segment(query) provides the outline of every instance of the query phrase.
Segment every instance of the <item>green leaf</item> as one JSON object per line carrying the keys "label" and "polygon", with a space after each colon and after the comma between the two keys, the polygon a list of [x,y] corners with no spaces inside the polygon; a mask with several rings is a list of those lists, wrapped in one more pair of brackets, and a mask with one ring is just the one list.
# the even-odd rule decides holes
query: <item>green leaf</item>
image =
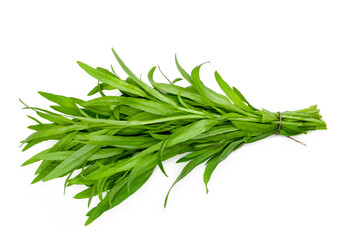
{"label": "green leaf", "polygon": [[213,119],[210,119],[206,120],[201,120],[197,122],[193,123],[189,125],[181,131],[179,131],[171,135],[171,136],[167,143],[167,146],[171,146],[188,140],[193,138],[207,131],[219,122],[219,120]]}
{"label": "green leaf", "polygon": [[106,97],[102,97],[91,100],[85,103],[85,106],[110,106],[120,104],[124,105],[143,111],[158,115],[167,116],[169,116],[179,114],[178,110],[166,104],[161,102],[157,102],[149,100],[138,98],[111,96],[104,96]]}
{"label": "green leaf", "polygon": [[141,112],[133,116],[128,118],[127,120],[130,121],[147,121],[156,119],[160,118],[160,115],[153,114],[148,112]]}
{"label": "green leaf", "polygon": [[73,121],[69,119],[64,117],[57,114],[48,114],[50,113],[37,112],[38,115],[43,118],[51,122],[62,125],[69,125],[74,123]]}
{"label": "green leaf", "polygon": [[104,148],[99,150],[98,150],[95,154],[90,157],[89,156],[89,161],[91,161],[106,158],[112,157],[122,153],[126,150],[118,148]]}
{"label": "green leaf", "polygon": [[249,107],[256,111],[260,111],[259,110],[251,105],[242,94],[237,88],[233,87],[234,92],[238,95],[240,99],[247,104],[248,104]]}
{"label": "green leaf", "polygon": [[185,80],[181,78],[177,78],[173,80],[172,83],[172,84],[176,84],[175,83],[183,80]]}
{"label": "green leaf", "polygon": [[262,112],[262,123],[270,123],[277,120],[279,118],[278,115],[280,114],[276,113],[273,113],[265,109],[262,109],[261,114]]}
{"label": "green leaf", "polygon": [[191,74],[192,82],[191,84],[197,92],[197,93],[201,95],[205,102],[206,102],[210,105],[214,106],[214,105],[211,100],[207,97],[206,93],[204,90],[203,84],[200,79],[199,74],[200,69],[203,64],[206,64],[204,63],[199,65],[193,69]]}
{"label": "green leaf", "polygon": [[177,110],[165,104],[160,102],[156,102],[148,100],[143,99],[125,98],[123,98],[121,103],[128,106],[157,115],[168,116],[174,115],[179,113]]}
{"label": "green leaf", "polygon": [[180,65],[177,59],[177,57],[175,54],[175,60],[177,68],[178,69],[180,73],[183,77],[185,79],[192,85],[192,82],[191,75],[188,74]]}
{"label": "green leaf", "polygon": [[[46,149],[48,150],[39,153],[24,163],[23,166],[27,165],[40,160],[51,161],[63,161],[72,155],[75,151],[56,151],[52,152],[48,151],[51,149]],[[105,148],[99,150],[94,154],[88,158],[88,161],[92,161],[105,158],[111,157],[120,154],[126,150],[119,148]]]}
{"label": "green leaf", "polygon": [[240,129],[249,131],[254,132],[270,132],[278,128],[278,124],[273,123],[269,124],[264,124],[256,123],[241,121],[231,121],[232,124],[236,127]]}
{"label": "green leaf", "polygon": [[239,129],[232,125],[224,125],[222,126],[213,127],[208,131],[206,132],[201,134],[194,138],[192,139],[203,139],[209,137],[215,136],[221,134],[232,132],[239,130]]}
{"label": "green leaf", "polygon": [[129,149],[142,149],[153,145],[158,142],[158,141],[150,137],[138,136],[119,136],[99,135],[88,135],[84,137],[88,140],[87,144],[93,145],[108,146],[112,146],[120,148]]}
{"label": "green leaf", "polygon": [[73,197],[76,199],[81,199],[90,198],[94,188],[93,186],[91,187],[90,187],[80,192]]}
{"label": "green leaf", "polygon": [[39,131],[49,129],[49,128],[57,126],[57,124],[53,123],[49,123],[51,124],[44,124],[34,125],[28,126],[28,128],[35,131]]}
{"label": "green leaf", "polygon": [[73,124],[75,125],[67,126],[59,126],[51,127],[51,128],[39,131],[32,134],[27,138],[24,141],[24,143],[26,143],[33,140],[41,138],[44,138],[57,135],[62,134],[73,131],[78,130],[86,129],[89,126],[85,124]]}
{"label": "green leaf", "polygon": [[220,144],[216,144],[214,145],[209,147],[201,150],[194,151],[179,159],[176,163],[179,163],[191,161],[195,158],[203,154],[206,154],[206,152],[210,152],[213,151],[219,147],[223,146]]}
{"label": "green leaf", "polygon": [[[75,131],[67,134],[60,139],[52,148],[48,149],[48,152],[51,152],[60,151],[64,149],[70,143],[77,133],[77,131]],[[41,176],[35,180],[37,181],[39,181],[41,180],[51,171],[55,168],[58,163],[56,163],[53,161],[43,161],[36,171],[35,174],[39,174]],[[42,154],[41,155],[37,153],[36,158],[38,154],[38,156],[39,161],[41,157],[39,156],[44,155],[45,151],[44,151],[40,153]],[[50,167],[51,165],[55,167],[52,168]],[[46,171],[46,169],[51,169],[48,171]],[[45,172],[42,174],[40,173]],[[35,159],[35,157],[32,158]]]}
{"label": "green leaf", "polygon": [[25,166],[39,161],[43,159],[42,158],[41,156],[48,152],[51,149],[47,149],[35,155],[23,163],[21,166]]}
{"label": "green leaf", "polygon": [[41,170],[37,177],[30,183],[33,184],[38,182],[44,179],[49,173],[55,169],[58,164],[59,163],[49,162],[48,165],[45,166],[43,170]]}
{"label": "green leaf", "polygon": [[194,91],[189,90],[191,89],[180,87],[181,86],[167,84],[161,83],[155,83],[154,81],[153,86],[161,91],[175,95],[180,95],[181,97],[190,99],[202,105],[207,105],[200,96]]}
{"label": "green leaf", "polygon": [[169,98],[166,96],[162,94],[153,88],[149,86],[138,78],[137,78],[135,74],[133,74],[131,70],[127,67],[118,55],[114,50],[113,48],[112,50],[117,60],[122,68],[128,75],[130,77],[135,81],[135,83],[139,85],[145,92],[151,96],[155,97],[157,99],[174,107],[177,107],[177,104]]}
{"label": "green leaf", "polygon": [[104,185],[105,183],[108,178],[102,178],[104,179],[100,179],[97,183],[97,192],[100,200],[103,201],[103,194],[102,194],[104,190],[102,189],[104,189]]}
{"label": "green leaf", "polygon": [[95,210],[90,210],[90,213],[85,225],[89,225],[91,223],[106,211],[118,205],[119,204],[134,193],[148,180],[151,175],[153,171],[154,170],[150,170],[150,171],[143,175],[135,179],[134,178],[134,182],[131,185],[130,191],[129,192],[126,185],[122,186],[117,186],[121,189],[115,194],[115,196],[111,202],[110,206],[108,201],[110,193],[93,209]]}
{"label": "green leaf", "polygon": [[183,169],[179,176],[177,178],[172,185],[169,190],[166,196],[164,203],[164,207],[166,207],[169,195],[171,190],[175,185],[177,183],[181,180],[188,174],[197,166],[204,162],[210,158],[215,154],[220,151],[224,147],[222,146],[215,146],[215,147],[202,152],[200,155],[198,155],[191,159]]}
{"label": "green leaf", "polygon": [[51,148],[49,152],[60,151],[64,150],[66,147],[74,138],[78,133],[78,131],[74,131],[66,134]]}
{"label": "green leaf", "polygon": [[213,172],[217,165],[228,157],[232,152],[238,148],[243,145],[243,140],[238,140],[236,141],[231,143],[219,154],[208,161],[205,169],[204,176],[204,181],[206,188],[206,192],[208,192],[208,190],[207,186]]}
{"label": "green leaf", "polygon": [[85,122],[92,123],[101,123],[111,125],[116,127],[121,126],[137,126],[153,124],[167,122],[181,120],[197,119],[201,119],[205,118],[201,115],[197,115],[191,114],[193,115],[183,115],[167,117],[158,118],[153,120],[141,121],[120,121],[108,119],[96,119],[81,117],[75,117],[75,118]]}
{"label": "green leaf", "polygon": [[120,91],[127,92],[134,95],[138,96],[147,97],[145,93],[137,87],[123,81],[117,77],[104,73],[103,72],[93,68],[83,63],[78,61],[78,65],[90,75],[100,81],[111,86],[120,90]]}
{"label": "green leaf", "polygon": [[71,111],[75,113],[75,114],[79,114],[80,113],[79,109],[76,105],[70,98],[60,95],[53,94],[45,92],[39,91],[38,93],[45,98],[55,103],[56,103],[62,107]]}
{"label": "green leaf", "polygon": [[244,137],[243,139],[245,143],[250,143],[258,141],[270,136],[274,134],[273,132],[268,132],[270,133],[257,134],[256,136]]}
{"label": "green leaf", "polygon": [[112,116],[112,112],[109,108],[113,106],[92,106],[87,103],[87,102],[80,99],[74,98],[72,98],[77,104],[84,108],[84,109],[81,110],[86,113],[88,116],[96,118],[105,118],[108,116]]}
{"label": "green leaf", "polygon": [[103,83],[101,83],[97,85],[86,95],[91,96],[95,94],[101,90],[99,89],[106,90],[112,90],[116,89],[116,88],[110,85]]}
{"label": "green leaf", "polygon": [[27,115],[27,117],[35,121],[36,122],[40,125],[42,124],[39,120],[29,115]]}
{"label": "green leaf", "polygon": [[172,84],[172,80],[171,82],[168,77],[163,73],[159,65],[158,64],[158,69],[160,72],[169,83]]}
{"label": "green leaf", "polygon": [[[21,150],[24,151],[25,151],[39,143],[50,140],[57,140],[61,138],[62,136],[62,134],[57,134],[55,135],[50,135],[38,138],[33,139],[28,142],[24,142],[25,140],[21,143],[27,143],[25,147]],[[42,131],[44,131],[43,129]]]}
{"label": "green leaf", "polygon": [[162,159],[163,155],[162,155],[165,148],[169,139],[170,138],[167,138],[163,140],[162,143],[162,144],[158,153],[158,165],[161,170],[166,177],[168,177],[168,176],[165,171],[162,163]]}
{"label": "green leaf", "polygon": [[248,112],[251,112],[251,114],[254,110],[245,104],[244,103],[242,99],[239,96],[221,77],[217,71],[215,73],[215,77],[217,82],[228,98],[240,108]]}
{"label": "green leaf", "polygon": [[73,116],[82,116],[82,112],[81,114],[80,111],[77,112],[71,109],[66,108],[62,106],[55,105],[51,105],[53,106],[49,106],[56,111],[57,111],[61,113],[67,114]]}
{"label": "green leaf", "polygon": [[62,162],[51,172],[42,180],[46,181],[63,176],[65,174],[66,174],[82,165],[85,161],[97,151],[101,148],[100,147],[95,145],[85,145],[77,151],[72,154]]}

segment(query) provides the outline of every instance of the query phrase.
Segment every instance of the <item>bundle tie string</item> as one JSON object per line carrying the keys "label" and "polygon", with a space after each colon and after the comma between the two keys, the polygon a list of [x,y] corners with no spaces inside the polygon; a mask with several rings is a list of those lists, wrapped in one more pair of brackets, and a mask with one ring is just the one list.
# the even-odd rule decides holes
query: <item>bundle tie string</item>
{"label": "bundle tie string", "polygon": [[279,135],[280,133],[282,122],[282,116],[280,111],[278,111],[279,117],[279,124],[278,129],[276,133],[276,135]]}
{"label": "bundle tie string", "polygon": [[[279,123],[278,128],[276,134],[277,135],[281,134],[280,133],[281,128],[282,124],[282,115],[280,111],[278,111],[279,117]],[[307,145],[300,141],[290,136],[287,136],[288,138],[292,140],[305,146],[307,146]]]}

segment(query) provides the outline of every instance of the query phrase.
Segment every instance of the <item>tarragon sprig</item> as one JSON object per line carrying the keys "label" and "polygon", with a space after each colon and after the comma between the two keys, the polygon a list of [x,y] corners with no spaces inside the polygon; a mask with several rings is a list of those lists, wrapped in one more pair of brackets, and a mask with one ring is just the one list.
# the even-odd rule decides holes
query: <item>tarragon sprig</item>
{"label": "tarragon sprig", "polygon": [[[25,162],[24,165],[41,162],[35,173],[36,176],[32,183],[66,177],[65,186],[82,185],[86,188],[74,197],[78,199],[88,198],[89,206],[94,196],[98,196],[101,202],[88,212],[87,226],[103,213],[119,204],[140,188],[148,179],[158,165],[166,176],[166,172],[161,162],[182,153],[188,153],[176,162],[186,162],[186,165],[167,193],[165,207],[171,189],[198,165],[205,163],[204,181],[206,189],[214,169],[234,151],[245,144],[254,142],[275,134],[290,136],[306,133],[311,130],[326,129],[326,123],[322,120],[316,105],[296,111],[272,112],[265,109],[258,109],[251,105],[237,89],[228,85],[216,71],[214,75],[218,84],[226,95],[220,95],[202,84],[199,73],[202,63],[194,68],[190,74],[184,70],[175,58],[176,65],[182,77],[172,81],[167,78],[169,83],[161,83],[154,81],[155,66],[148,72],[149,85],[136,76],[113,50],[116,59],[128,77],[124,80],[117,75],[113,69],[93,68],[79,61],[79,66],[94,78],[98,80],[98,84],[88,93],[89,97],[99,92],[100,96],[87,101],[39,91],[41,96],[56,104],[51,106],[53,111],[32,107],[25,104],[25,108],[34,110],[41,119],[47,120],[47,124],[29,115],[37,124],[27,127],[35,132],[21,142],[25,144],[24,151],[41,142],[49,140],[57,140],[53,146],[37,154]],[[190,84],[187,88],[175,84],[184,79]],[[114,95],[112,90],[118,90],[120,95]]]}

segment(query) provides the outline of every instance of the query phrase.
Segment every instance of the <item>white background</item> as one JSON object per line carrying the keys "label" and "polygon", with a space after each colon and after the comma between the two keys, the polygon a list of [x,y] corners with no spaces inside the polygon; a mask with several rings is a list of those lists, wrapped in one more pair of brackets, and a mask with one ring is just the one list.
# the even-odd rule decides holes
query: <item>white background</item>
{"label": "white background", "polygon": [[[1,123],[1,158],[0,239],[232,239],[341,239],[341,176],[340,137],[341,23],[341,1],[289,1],[147,1],[17,1],[13,0],[0,3]],[[123,77],[111,52],[113,46],[128,65],[145,79],[149,69],[158,64],[172,78],[178,77],[174,62],[174,54],[177,53],[180,63],[189,71],[198,64],[210,60],[211,64],[203,66],[201,75],[205,84],[219,92],[212,73],[217,69],[230,84],[240,89],[253,105],[273,111],[294,110],[318,104],[328,127],[327,131],[314,132],[297,137],[307,148],[284,137],[276,136],[246,146],[235,152],[215,170],[209,185],[210,193],[206,195],[202,177],[204,166],[200,166],[174,188],[169,200],[167,209],[163,209],[163,200],[171,184],[184,166],[175,163],[175,159],[168,160],[164,166],[170,178],[164,177],[157,168],[149,181],[135,194],[119,206],[107,212],[92,224],[84,228],[88,202],[71,198],[80,188],[70,188],[63,197],[63,179],[30,185],[37,165],[19,167],[23,162],[35,153],[49,145],[43,145],[23,153],[19,149],[19,142],[32,132],[25,128],[33,122],[26,117],[27,111],[21,109],[18,96],[33,106],[47,107],[48,103],[37,94],[38,90],[82,98],[97,83],[77,66],[76,61],[80,60],[92,66],[110,67],[112,63]],[[165,81],[158,75],[159,81]]]}

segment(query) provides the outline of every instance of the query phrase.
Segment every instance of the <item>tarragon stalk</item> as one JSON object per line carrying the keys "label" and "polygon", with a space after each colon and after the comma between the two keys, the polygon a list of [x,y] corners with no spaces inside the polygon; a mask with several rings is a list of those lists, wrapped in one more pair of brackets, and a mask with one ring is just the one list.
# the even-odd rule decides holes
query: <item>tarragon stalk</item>
{"label": "tarragon stalk", "polygon": [[[149,178],[157,165],[166,176],[162,162],[176,155],[186,153],[186,155],[177,161],[187,163],[171,188],[201,163],[206,165],[203,179],[207,190],[208,183],[215,168],[235,150],[248,143],[254,142],[275,134],[286,136],[293,136],[306,133],[312,130],[326,129],[326,123],[322,120],[316,105],[296,111],[272,112],[265,109],[258,109],[251,105],[237,89],[228,85],[216,71],[214,77],[225,95],[219,94],[203,85],[199,73],[202,64],[197,66],[189,73],[184,70],[175,57],[176,66],[182,76],[168,83],[161,83],[154,81],[155,66],[148,73],[149,85],[136,76],[123,62],[113,49],[116,59],[128,77],[124,80],[117,75],[113,69],[93,68],[79,61],[79,66],[94,78],[98,80],[98,84],[87,95],[101,94],[89,101],[43,92],[38,93],[56,105],[50,106],[54,111],[31,107],[25,104],[25,108],[34,110],[39,117],[48,121],[44,123],[32,116],[28,116],[37,123],[27,128],[36,131],[21,142],[25,144],[24,151],[41,142],[49,140],[57,140],[53,146],[37,154],[25,162],[24,165],[41,162],[35,173],[36,176],[32,183],[66,177],[65,188],[74,185],[82,185],[86,188],[76,195],[76,199],[88,198],[89,206],[93,197],[97,195],[100,200],[99,204],[88,212],[87,226],[103,213],[119,204],[140,188]],[[189,87],[182,87],[176,84],[183,79],[189,83]],[[166,207],[169,191],[164,202]],[[119,96],[113,90],[119,90]]]}

